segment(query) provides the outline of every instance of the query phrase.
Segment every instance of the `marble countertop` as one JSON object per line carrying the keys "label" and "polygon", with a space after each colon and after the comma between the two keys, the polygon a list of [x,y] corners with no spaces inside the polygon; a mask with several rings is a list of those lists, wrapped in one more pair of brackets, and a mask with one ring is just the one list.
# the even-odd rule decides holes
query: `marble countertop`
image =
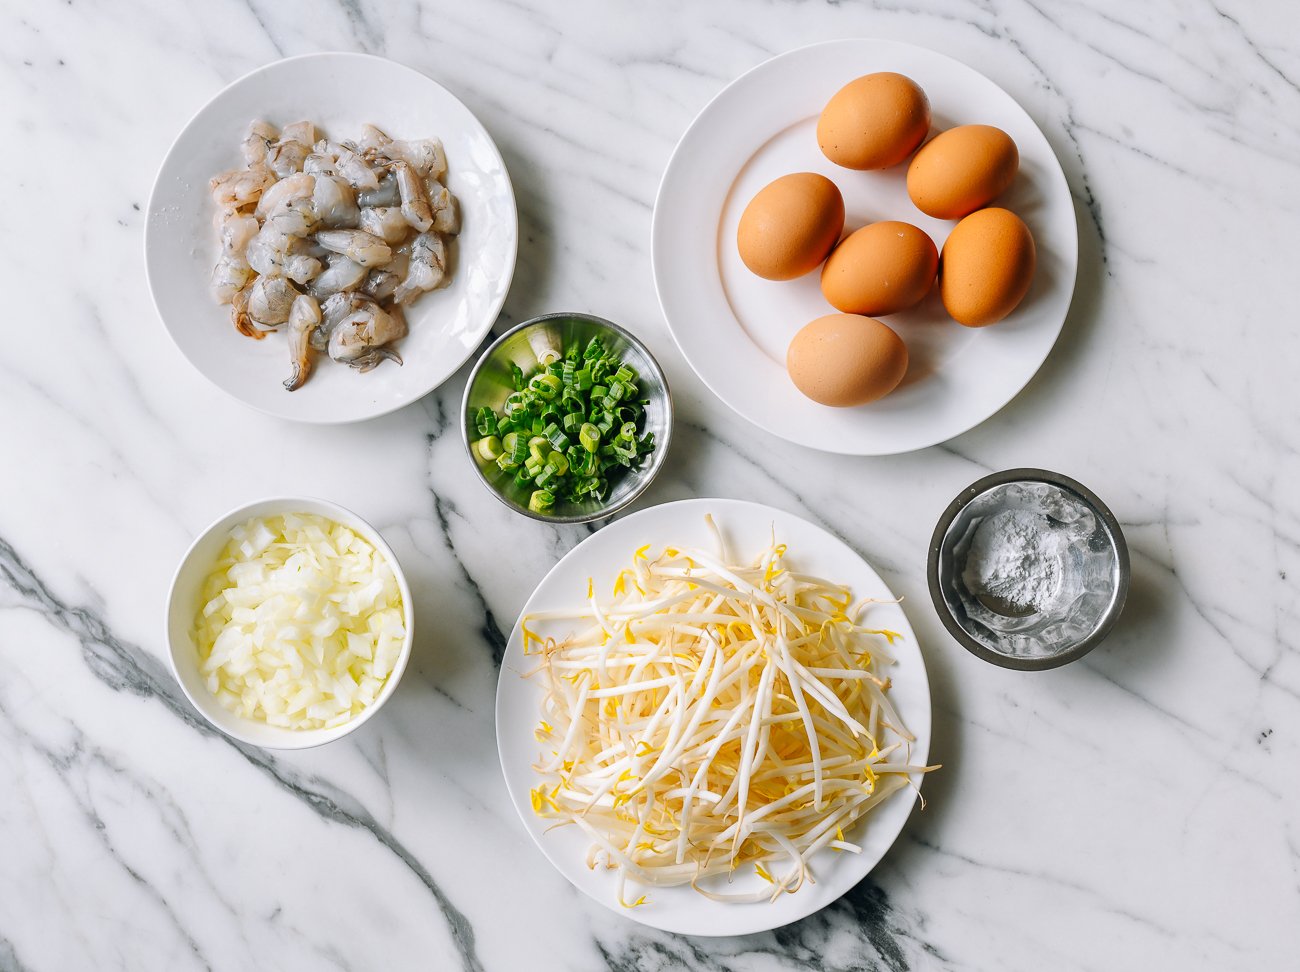
{"label": "marble countertop", "polygon": [[[1300,8],[1241,0],[852,3],[422,2],[142,3],[6,4],[0,14],[0,172],[9,189],[0,264],[8,299],[0,384],[0,970],[145,969],[785,970],[790,969],[1283,969],[1300,949],[1300,434],[1300,342],[1291,295],[1300,201]],[[229,80],[280,56],[328,48],[378,52],[427,72],[460,95],[496,137],[515,181],[521,218],[520,268],[497,329],[550,309],[586,309],[631,325],[663,361],[676,393],[679,418],[671,459],[642,505],[702,494],[757,499],[836,526],[902,594],[931,670],[935,726],[927,802],[871,876],[832,908],[774,933],[736,939],[687,939],[648,930],[582,897],[550,868],[514,817],[498,770],[491,712],[503,636],[545,570],[586,533],[511,516],[469,475],[454,418],[465,371],[421,403],[359,427],[305,428],[256,415],[202,381],[165,336],[148,298],[141,259],[142,211],[160,158],[186,119]],[[906,40],[947,52],[991,76],[1027,108],[1061,157],[1078,208],[1081,251],[1078,291],[1061,340],[1034,382],[1000,414],[948,444],[895,458],[820,455],[743,427],[692,375],[670,340],[654,295],[647,248],[659,175],[681,130],[725,82],[775,53],[818,40],[861,34]],[[411,668],[386,709],[345,742],[285,756],[241,747],[210,732],[182,697],[163,663],[162,600],[175,563],[197,529],[238,502],[274,493],[324,494],[374,521],[406,564],[422,623]],[[1058,469],[1091,485],[1122,520],[1134,558],[1131,600],[1111,639],[1077,665],[1026,675],[987,667],[951,641],[930,608],[923,575],[928,534],[947,500],[984,472],[1024,464]]]}

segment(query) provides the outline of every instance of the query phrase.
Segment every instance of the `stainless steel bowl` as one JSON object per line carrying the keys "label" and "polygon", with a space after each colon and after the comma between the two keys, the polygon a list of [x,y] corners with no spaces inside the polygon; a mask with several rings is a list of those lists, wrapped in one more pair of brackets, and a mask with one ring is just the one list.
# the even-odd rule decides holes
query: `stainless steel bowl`
{"label": "stainless steel bowl", "polygon": [[[466,386],[462,410],[462,435],[466,450],[482,482],[508,507],[532,518],[553,523],[583,523],[611,516],[638,499],[662,467],[670,445],[673,422],[673,404],[665,375],[646,347],[625,329],[599,317],[577,313],[554,313],[528,320],[505,333],[486,350],[473,369]],[[639,374],[639,389],[649,404],[645,406],[644,432],[653,432],[655,448],[640,468],[628,470],[618,477],[605,501],[587,500],[579,504],[556,502],[553,513],[537,513],[528,508],[530,490],[515,485],[512,475],[481,459],[471,446],[478,436],[472,420],[479,408],[486,406],[500,412],[506,399],[513,391],[511,364],[517,365],[526,375],[538,367],[540,355],[549,348],[562,352],[575,342],[584,346],[596,335]]]}
{"label": "stainless steel bowl", "polygon": [[[1110,633],[1122,610],[1129,586],[1130,568],[1127,546],[1120,525],[1100,498],[1076,481],[1058,473],[1036,468],[1017,468],[984,477],[963,490],[947,508],[934,529],[928,560],[929,591],[940,620],[957,641],[981,659],[1006,668],[1027,671],[1053,669],[1084,656]],[[1068,558],[1062,561],[1062,578],[1074,577],[1075,586],[1064,593],[1051,613],[1035,613],[974,589],[966,580],[966,555],[971,551],[974,533],[985,518],[1016,509],[1044,513],[1050,523],[1066,528],[1073,538]],[[1065,512],[1054,512],[1038,504],[1049,500]]]}

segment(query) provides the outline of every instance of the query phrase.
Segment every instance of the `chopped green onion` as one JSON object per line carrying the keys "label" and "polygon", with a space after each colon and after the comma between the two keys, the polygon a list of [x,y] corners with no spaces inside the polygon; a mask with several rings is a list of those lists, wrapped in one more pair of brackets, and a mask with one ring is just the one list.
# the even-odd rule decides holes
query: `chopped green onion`
{"label": "chopped green onion", "polygon": [[478,433],[471,447],[478,459],[493,461],[510,476],[517,487],[530,491],[529,510],[550,513],[558,499],[571,503],[608,497],[612,480],[623,475],[622,469],[636,469],[655,448],[652,433],[639,434],[648,400],[642,397],[637,371],[607,349],[598,336],[583,344],[572,344],[561,351],[549,348],[539,356],[538,365],[528,375],[516,365],[511,365],[512,390],[498,411],[482,407],[474,413],[471,426]]}
{"label": "chopped green onion", "polygon": [[475,450],[481,458],[487,461],[494,461],[503,454],[503,447],[501,441],[495,434],[487,437],[479,439],[474,445]]}

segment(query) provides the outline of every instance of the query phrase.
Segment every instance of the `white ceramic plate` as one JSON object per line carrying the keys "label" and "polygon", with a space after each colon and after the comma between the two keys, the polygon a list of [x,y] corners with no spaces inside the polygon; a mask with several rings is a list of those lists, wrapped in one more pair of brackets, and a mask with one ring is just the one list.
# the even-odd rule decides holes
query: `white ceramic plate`
{"label": "white ceramic plate", "polygon": [[[1021,390],[1045,360],[1063,324],[1073,293],[1077,261],[1077,227],[1071,195],[1058,161],[1036,124],[1006,92],[971,68],[934,51],[896,42],[854,38],[815,45],[774,57],[732,82],[705,107],[682,137],[663,176],[653,214],[652,251],[656,287],[668,325],[685,358],[707,386],[742,417],[784,439],[834,453],[880,455],[916,450],[949,439],[990,417]],[[851,409],[824,408],[801,395],[787,375],[784,358],[791,338],[806,322],[835,311],[820,293],[818,272],[787,282],[766,281],[747,271],[735,250],[736,229],[744,207],[760,188],[781,175],[802,170],[822,173],[838,184],[846,203],[846,233],[880,219],[898,219],[920,226],[941,247],[954,223],[928,218],[912,205],[905,188],[906,164],[881,172],[858,172],[833,165],[819,150],[814,132],[821,108],[838,89],[858,76],[890,70],[912,77],[930,97],[935,131],[967,123],[989,123],[1008,132],[1020,148],[1020,173],[1012,189],[996,202],[1022,216],[1036,239],[1039,266],[1030,292],[1015,313],[993,327],[968,330],[947,317],[935,291],[920,307],[885,319],[909,345],[910,368],[902,386],[884,400]]]}
{"label": "white ceramic plate", "polygon": [[[617,903],[615,872],[586,868],[587,840],[572,826],[546,831],[548,823],[532,813],[529,792],[539,778],[532,766],[543,752],[532,734],[538,722],[543,691],[540,680],[523,678],[535,661],[523,656],[521,628],[517,622],[508,643],[499,679],[496,713],[498,745],[507,786],[524,826],[553,865],[581,891],[621,914],[651,926],[677,933],[712,936],[746,934],[778,927],[808,915],[836,900],[864,877],[884,855],[902,829],[916,797],[910,787],[892,795],[848,836],[862,844],[861,855],[824,851],[812,860],[816,881],[771,903],[730,904],[711,901],[689,887],[649,889],[647,904],[628,910]],[[850,585],[856,597],[894,598],[877,573],[848,546],[819,527],[793,515],[763,505],[727,499],[693,499],[648,508],[609,525],[574,548],[545,577],[526,604],[523,613],[583,605],[589,577],[607,585],[641,545],[650,544],[656,552],[665,545],[713,547],[704,518],[710,512],[723,531],[734,557],[745,557],[766,547],[772,535],[789,546],[788,561],[806,571]],[[894,681],[890,696],[907,726],[916,736],[909,761],[924,764],[929,752],[931,714],[928,682],[922,656],[901,606],[893,603],[874,605],[868,617],[873,623],[902,633],[894,648],[899,663],[889,671]],[[747,892],[765,885],[753,873],[737,875],[729,890]],[[570,624],[537,625],[540,633],[563,637]]]}
{"label": "white ceramic plate", "polygon": [[[289,58],[254,71],[225,88],[191,120],[175,141],[160,169],[149,204],[145,238],[147,272],[154,302],[168,332],[195,367],[218,386],[248,404],[269,414],[305,422],[338,423],[372,418],[404,406],[435,389],[471,355],[494,322],[506,296],[515,265],[518,229],[515,199],[504,163],[488,132],[454,95],[420,72],[381,58],[353,53],[322,53]],[[262,117],[278,126],[300,119],[312,120],[333,139],[357,138],[362,124],[370,121],[395,138],[441,137],[449,164],[447,184],[461,205],[463,228],[453,249],[453,275],[448,286],[423,296],[408,309],[409,334],[398,346],[405,365],[386,363],[366,374],[321,359],[307,384],[291,394],[281,386],[289,371],[288,352],[282,334],[256,341],[238,334],[229,323],[229,307],[215,305],[208,294],[210,274],[220,247],[211,223],[214,210],[207,186],[211,176],[242,163],[239,146],[249,120]]]}

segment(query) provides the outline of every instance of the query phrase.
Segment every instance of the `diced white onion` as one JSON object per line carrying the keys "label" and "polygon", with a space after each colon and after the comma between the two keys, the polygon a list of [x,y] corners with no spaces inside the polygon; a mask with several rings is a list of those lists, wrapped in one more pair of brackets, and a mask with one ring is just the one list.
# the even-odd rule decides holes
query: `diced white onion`
{"label": "diced white onion", "polygon": [[245,522],[231,530],[229,544],[203,585],[195,633],[204,683],[224,707],[241,716],[292,729],[326,728],[343,724],[374,703],[397,662],[406,636],[401,594],[393,570],[384,555],[350,529],[319,515],[288,514]]}

